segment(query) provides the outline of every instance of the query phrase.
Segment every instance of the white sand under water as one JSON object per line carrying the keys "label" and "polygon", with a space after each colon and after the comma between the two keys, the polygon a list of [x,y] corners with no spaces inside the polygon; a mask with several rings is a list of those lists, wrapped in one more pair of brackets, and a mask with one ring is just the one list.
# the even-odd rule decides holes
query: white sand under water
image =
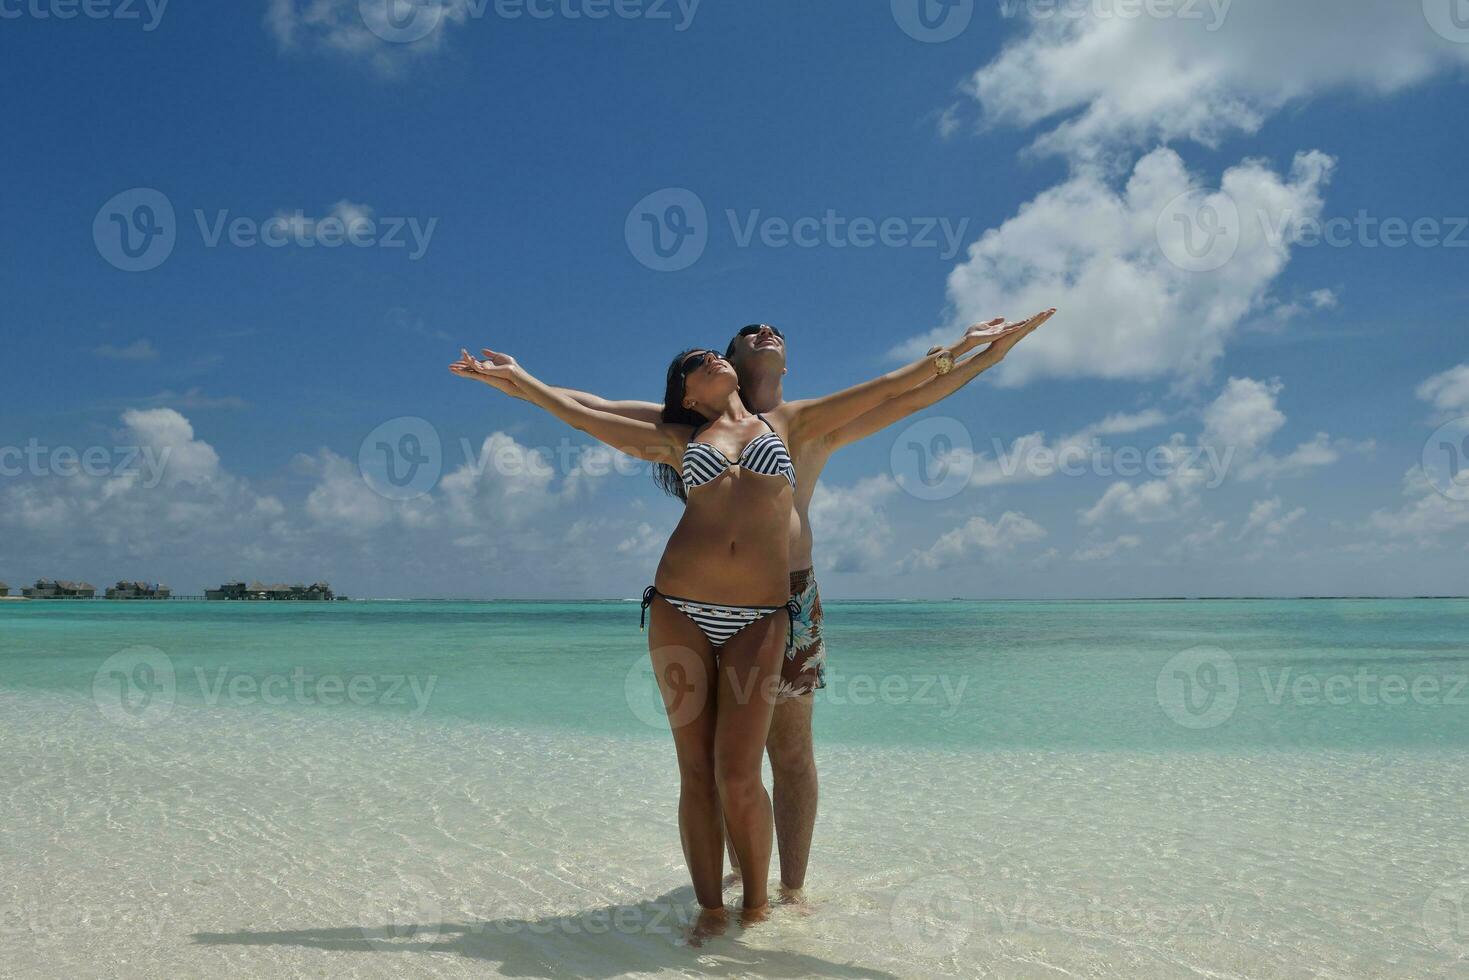
{"label": "white sand under water", "polygon": [[1200,753],[950,752],[819,746],[823,796],[805,908],[778,908],[770,922],[689,947],[682,928],[692,901],[674,827],[676,782],[670,741],[561,735],[343,713],[179,707],[163,722],[136,730],[104,720],[88,699],[0,691],[0,975],[22,977],[856,977],[1469,977],[1469,761],[1463,753]]}

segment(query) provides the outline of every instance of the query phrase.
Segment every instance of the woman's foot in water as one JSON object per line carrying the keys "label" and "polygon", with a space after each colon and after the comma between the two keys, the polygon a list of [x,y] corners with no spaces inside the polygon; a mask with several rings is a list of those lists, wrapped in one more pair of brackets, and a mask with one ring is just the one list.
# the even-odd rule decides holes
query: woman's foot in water
{"label": "woman's foot in water", "polygon": [[724,934],[728,924],[728,912],[723,906],[716,908],[699,908],[697,915],[688,932],[688,941],[691,946],[702,946],[707,940]]}
{"label": "woman's foot in water", "polygon": [[748,927],[766,921],[770,914],[770,906],[769,902],[753,907],[742,907],[740,911],[740,923],[742,927]]}

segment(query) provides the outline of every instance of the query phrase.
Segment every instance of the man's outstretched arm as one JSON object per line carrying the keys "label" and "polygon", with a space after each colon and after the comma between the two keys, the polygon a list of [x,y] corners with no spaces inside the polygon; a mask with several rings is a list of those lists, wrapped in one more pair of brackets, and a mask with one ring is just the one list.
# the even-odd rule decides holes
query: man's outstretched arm
{"label": "man's outstretched arm", "polygon": [[986,370],[1000,362],[1014,345],[1045,322],[1056,312],[1052,309],[1039,314],[1024,323],[1022,328],[992,343],[982,351],[970,355],[957,362],[949,373],[934,377],[872,409],[829,434],[826,441],[829,448],[834,450],[865,438],[896,422],[937,403],[960,389]]}

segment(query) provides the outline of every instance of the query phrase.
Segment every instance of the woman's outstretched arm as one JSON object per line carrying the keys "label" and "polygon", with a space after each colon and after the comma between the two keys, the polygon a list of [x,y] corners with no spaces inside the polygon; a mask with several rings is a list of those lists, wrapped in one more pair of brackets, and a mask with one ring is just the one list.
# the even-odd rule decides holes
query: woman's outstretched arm
{"label": "woman's outstretched arm", "polygon": [[577,429],[622,452],[644,460],[675,465],[692,431],[687,425],[639,420],[588,407],[560,390],[544,384],[519,365],[511,355],[486,350],[486,360],[477,360],[462,349],[460,360],[450,365],[450,371],[457,376],[483,382],[534,404]]}
{"label": "woman's outstretched arm", "polygon": [[[1053,308],[1019,324],[1019,329],[1003,331],[984,350],[959,360],[948,374],[932,378],[864,413],[826,436],[826,445],[832,450],[851,444],[936,403],[956,392],[982,373],[1000,362],[1012,348],[1030,333],[1046,322],[1055,313]],[[956,351],[968,341],[968,350],[981,343],[998,324],[992,322],[968,328],[964,342],[952,349]]]}
{"label": "woman's outstretched arm", "polygon": [[[661,421],[662,407],[656,403],[636,400],[611,400],[591,393],[561,386],[547,385],[553,390],[575,401],[585,407],[626,418],[657,424]],[[511,380],[481,378],[488,383],[510,396],[523,400],[530,400]],[[488,358],[492,353],[487,347],[481,351]]]}

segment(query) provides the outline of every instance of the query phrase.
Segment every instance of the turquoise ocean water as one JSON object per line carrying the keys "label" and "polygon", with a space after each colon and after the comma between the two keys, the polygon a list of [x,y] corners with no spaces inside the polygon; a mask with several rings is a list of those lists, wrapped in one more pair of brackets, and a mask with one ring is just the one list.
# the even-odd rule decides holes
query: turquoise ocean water
{"label": "turquoise ocean water", "polygon": [[0,974],[20,976],[1039,977],[1406,977],[1469,976],[1469,600],[827,603],[828,682],[814,709],[821,801],[805,904],[694,949],[683,940],[691,900],[676,831],[677,773],[634,602],[0,603]]}
{"label": "turquoise ocean water", "polygon": [[[828,618],[828,687],[818,699],[820,737],[841,742],[968,748],[1146,749],[1469,747],[1469,600],[1316,600],[1312,601],[1088,602],[832,602]],[[304,711],[354,710],[587,733],[646,735],[650,728],[637,691],[652,691],[636,602],[575,603],[358,602],[322,604],[169,602],[23,603],[0,609],[0,682],[10,688],[89,694],[105,658],[132,647],[153,648],[172,666],[178,703],[250,706],[268,702]],[[357,697],[315,694],[322,677],[358,682]],[[1201,647],[1205,651],[1166,671],[1174,657]],[[1168,711],[1168,693],[1192,699]]]}

